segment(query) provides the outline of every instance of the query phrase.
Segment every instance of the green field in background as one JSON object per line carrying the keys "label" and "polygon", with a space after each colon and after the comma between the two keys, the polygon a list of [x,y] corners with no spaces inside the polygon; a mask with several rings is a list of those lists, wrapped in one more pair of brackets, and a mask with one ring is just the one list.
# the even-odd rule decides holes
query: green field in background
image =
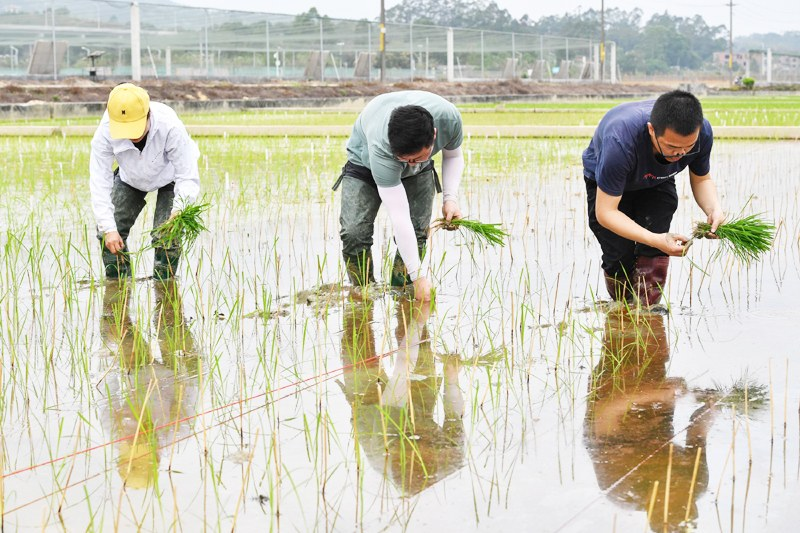
{"label": "green field in background", "polygon": [[[586,101],[562,101],[554,102],[459,104],[465,125],[488,125],[492,126],[515,125],[595,125],[607,110],[626,100],[590,100]],[[760,96],[710,97],[702,99],[705,114],[713,126],[800,126],[800,96],[780,96],[767,98]],[[312,109],[265,109],[201,113],[180,113],[186,125],[296,125],[300,126],[317,125],[321,126],[352,125],[358,113],[355,109],[340,110],[328,108]],[[97,123],[99,116],[88,116],[71,118],[0,121],[0,125],[89,125]]]}

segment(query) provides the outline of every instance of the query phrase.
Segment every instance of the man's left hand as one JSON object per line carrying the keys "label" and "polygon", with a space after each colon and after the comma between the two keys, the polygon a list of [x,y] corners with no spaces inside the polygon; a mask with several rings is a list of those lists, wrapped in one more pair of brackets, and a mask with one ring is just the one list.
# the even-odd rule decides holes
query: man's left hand
{"label": "man's left hand", "polygon": [[448,200],[443,203],[442,208],[442,214],[448,224],[454,219],[458,219],[462,218],[462,214],[457,202],[453,200]]}

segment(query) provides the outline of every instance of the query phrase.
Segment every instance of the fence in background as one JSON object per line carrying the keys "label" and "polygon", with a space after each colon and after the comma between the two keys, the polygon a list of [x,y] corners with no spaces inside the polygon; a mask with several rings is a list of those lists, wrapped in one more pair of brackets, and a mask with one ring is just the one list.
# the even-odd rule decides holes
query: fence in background
{"label": "fence in background", "polygon": [[[54,79],[74,76],[126,78],[321,80],[376,80],[380,75],[378,22],[235,11],[110,0],[33,0],[7,7],[0,14],[0,76],[39,77]],[[570,38],[413,24],[386,24],[385,79],[392,81],[417,78],[449,80],[511,79],[617,81],[615,43],[607,43],[603,71],[600,70],[600,44],[590,39]]]}

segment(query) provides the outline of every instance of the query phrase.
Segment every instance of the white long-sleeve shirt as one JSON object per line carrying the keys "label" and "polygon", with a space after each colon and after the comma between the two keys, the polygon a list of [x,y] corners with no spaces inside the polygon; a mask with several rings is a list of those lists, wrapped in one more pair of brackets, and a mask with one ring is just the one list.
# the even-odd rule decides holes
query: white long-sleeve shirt
{"label": "white long-sleeve shirt", "polygon": [[114,179],[113,172],[113,161],[118,161],[120,180],[132,187],[145,192],[154,191],[174,181],[175,202],[173,207],[178,209],[197,198],[200,187],[198,164],[199,151],[196,144],[190,137],[184,125],[173,109],[162,103],[150,102],[150,127],[144,149],[140,152],[129,139],[114,139],[110,137],[108,112],[104,114],[91,142],[90,173],[89,183],[92,206],[98,229],[103,234],[117,230],[114,215],[114,208],[111,197]]}

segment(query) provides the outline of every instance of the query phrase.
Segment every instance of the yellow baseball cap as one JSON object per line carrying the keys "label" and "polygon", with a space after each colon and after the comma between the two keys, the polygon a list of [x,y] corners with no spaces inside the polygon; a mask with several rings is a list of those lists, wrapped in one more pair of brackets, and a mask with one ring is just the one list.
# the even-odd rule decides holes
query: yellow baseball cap
{"label": "yellow baseball cap", "polygon": [[110,134],[112,138],[121,139],[138,139],[145,133],[150,102],[149,96],[146,90],[131,83],[124,83],[117,86],[110,92],[107,105],[109,120]]}

